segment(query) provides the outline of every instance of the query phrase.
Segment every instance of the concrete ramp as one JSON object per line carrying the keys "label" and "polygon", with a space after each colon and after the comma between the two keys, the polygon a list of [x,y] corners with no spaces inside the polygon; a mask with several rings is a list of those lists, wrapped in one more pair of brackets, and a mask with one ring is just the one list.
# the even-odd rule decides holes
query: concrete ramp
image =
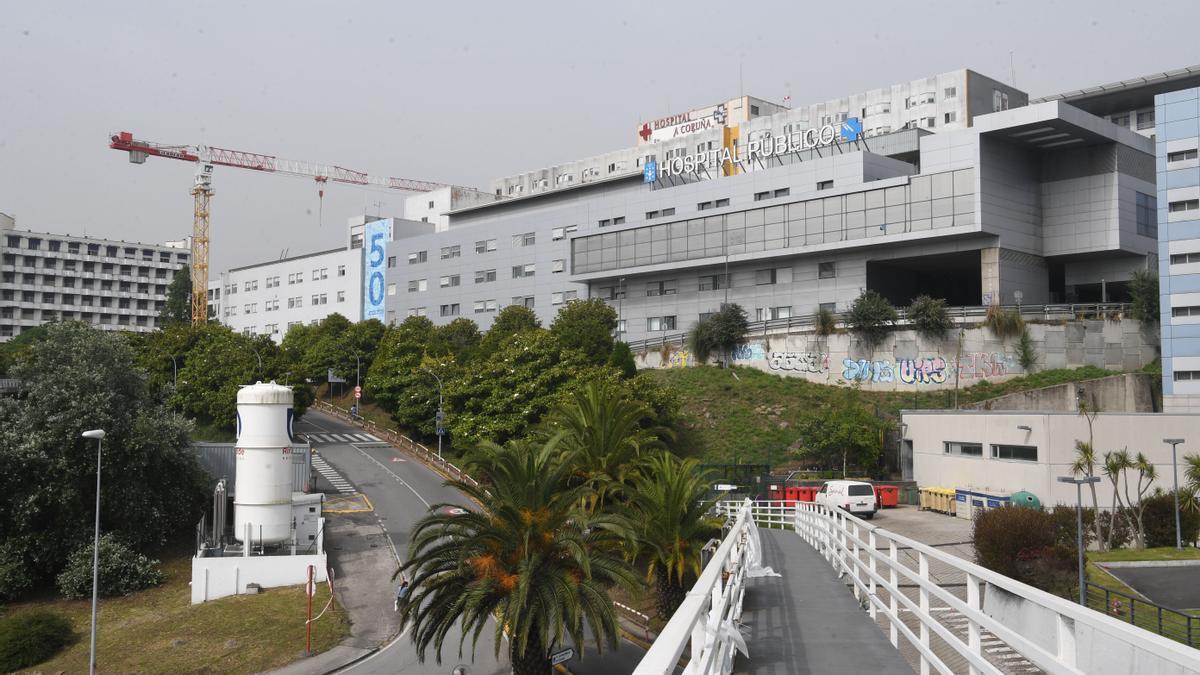
{"label": "concrete ramp", "polygon": [[760,675],[855,673],[868,674],[909,674],[913,672],[899,651],[894,648],[877,625],[858,604],[853,595],[829,564],[794,532],[787,530],[760,529],[765,565],[783,573],[781,577],[767,577],[748,580],[742,620],[750,658],[739,658],[733,672]]}

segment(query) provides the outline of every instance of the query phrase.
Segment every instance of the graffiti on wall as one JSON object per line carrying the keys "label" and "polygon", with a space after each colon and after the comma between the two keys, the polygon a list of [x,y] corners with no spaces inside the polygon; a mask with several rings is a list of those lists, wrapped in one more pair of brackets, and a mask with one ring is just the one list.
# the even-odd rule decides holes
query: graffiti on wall
{"label": "graffiti on wall", "polygon": [[842,378],[849,381],[885,383],[894,381],[895,375],[891,362],[885,361],[856,360],[847,358],[843,360]]}
{"label": "graffiti on wall", "polygon": [[1015,355],[996,352],[988,353],[981,352],[977,353],[964,354],[958,362],[958,374],[960,381],[997,377],[1022,372],[1019,361]]}
{"label": "graffiti on wall", "polygon": [[897,366],[900,373],[900,381],[907,384],[941,384],[946,382],[947,376],[947,365],[945,360],[939,356],[929,358],[901,359],[897,361]]}
{"label": "graffiti on wall", "polygon": [[[956,366],[941,356],[896,359],[895,362],[843,359],[842,379],[852,382],[888,383],[897,381],[904,384],[923,385],[940,385],[952,381]],[[1021,370],[1015,356],[999,353],[965,354],[958,367],[960,379],[979,379],[1019,373]]]}
{"label": "graffiti on wall", "polygon": [[736,361],[766,360],[766,354],[763,344],[754,343],[741,344],[734,348],[731,358]]}
{"label": "graffiti on wall", "polygon": [[828,372],[829,368],[828,354],[809,352],[771,352],[768,362],[768,367],[772,370],[785,371],[814,374]]}
{"label": "graffiti on wall", "polygon": [[666,368],[684,368],[690,365],[696,365],[696,361],[692,356],[688,350],[675,350],[671,352],[669,357],[663,365]]}

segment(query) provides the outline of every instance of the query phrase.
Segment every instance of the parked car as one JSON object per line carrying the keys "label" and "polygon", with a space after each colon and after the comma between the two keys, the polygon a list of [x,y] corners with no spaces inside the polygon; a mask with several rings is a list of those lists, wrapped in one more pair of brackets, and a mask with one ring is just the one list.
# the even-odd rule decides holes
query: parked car
{"label": "parked car", "polygon": [[869,483],[859,481],[839,480],[833,480],[825,483],[817,493],[815,497],[815,502],[832,509],[841,509],[858,516],[868,519],[872,519],[879,507],[874,487]]}

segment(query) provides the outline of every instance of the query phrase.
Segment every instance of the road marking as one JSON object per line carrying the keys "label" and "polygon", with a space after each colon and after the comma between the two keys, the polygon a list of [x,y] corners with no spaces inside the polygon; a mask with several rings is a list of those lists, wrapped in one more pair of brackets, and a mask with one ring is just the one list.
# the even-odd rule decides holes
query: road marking
{"label": "road marking", "polygon": [[355,449],[361,454],[382,469],[396,480],[409,489],[427,508],[431,508],[431,504],[408,483],[377,460],[361,449],[356,447]]}

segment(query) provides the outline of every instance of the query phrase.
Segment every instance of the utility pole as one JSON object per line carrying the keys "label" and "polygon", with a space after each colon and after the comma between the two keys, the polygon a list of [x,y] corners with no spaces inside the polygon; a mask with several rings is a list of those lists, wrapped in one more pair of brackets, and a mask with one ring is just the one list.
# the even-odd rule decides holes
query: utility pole
{"label": "utility pole", "polygon": [[445,415],[443,407],[443,394],[442,381],[438,375],[428,368],[421,369],[433,376],[437,382],[439,391],[439,403],[437,412],[435,417],[436,431],[438,439],[438,459],[440,463],[442,459],[442,442],[445,431],[444,425]]}

